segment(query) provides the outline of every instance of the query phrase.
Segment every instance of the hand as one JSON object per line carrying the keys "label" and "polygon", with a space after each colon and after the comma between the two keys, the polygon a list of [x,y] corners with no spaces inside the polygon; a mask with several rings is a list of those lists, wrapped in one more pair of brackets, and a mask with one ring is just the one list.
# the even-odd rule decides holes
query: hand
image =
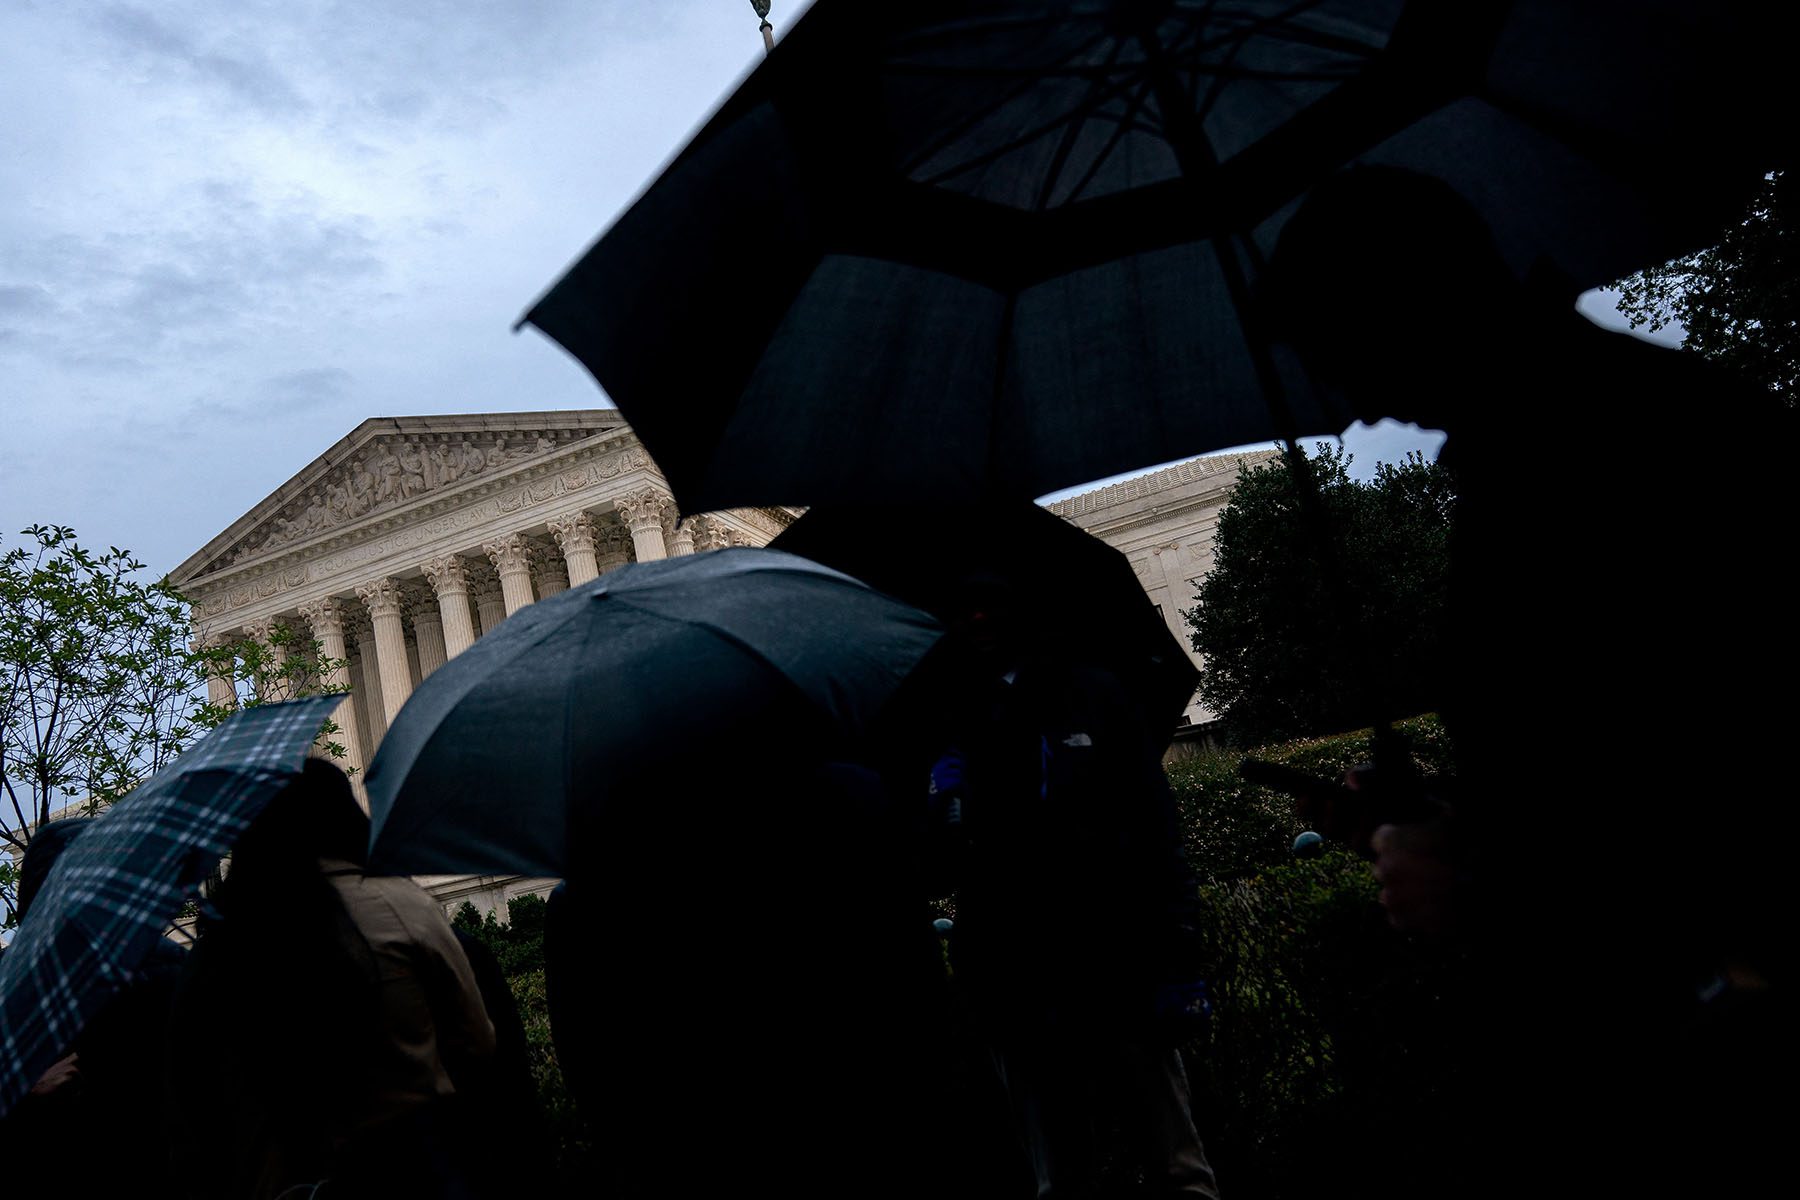
{"label": "hand", "polygon": [[32,1096],[48,1096],[53,1095],[79,1082],[80,1070],[76,1055],[72,1052],[51,1066],[30,1090]]}
{"label": "hand", "polygon": [[1382,825],[1373,832],[1370,845],[1375,857],[1374,874],[1382,886],[1379,898],[1394,928],[1435,938],[1449,932],[1454,925],[1453,898],[1454,871],[1447,816],[1424,822]]}

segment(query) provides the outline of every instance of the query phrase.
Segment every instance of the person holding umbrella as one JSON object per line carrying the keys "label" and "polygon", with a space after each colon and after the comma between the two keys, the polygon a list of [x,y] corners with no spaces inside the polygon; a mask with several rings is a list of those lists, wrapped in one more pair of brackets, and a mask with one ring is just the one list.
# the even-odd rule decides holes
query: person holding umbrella
{"label": "person holding umbrella", "polygon": [[178,1144],[178,1171],[194,1196],[270,1198],[329,1180],[333,1195],[474,1196],[446,1129],[447,1108],[464,1080],[494,1051],[494,1032],[467,959],[438,906],[409,879],[367,875],[362,866],[369,826],[341,770],[321,759],[309,759],[299,779],[273,800],[237,843],[226,879],[214,898],[218,919],[206,922],[177,994],[170,1047],[172,1096],[194,1126]]}
{"label": "person holding umbrella", "polygon": [[[161,1111],[160,1080],[164,1037],[175,984],[186,955],[172,940],[161,939],[135,969],[131,981],[114,994],[84,1027],[71,1050],[40,1078],[28,1096],[0,1124],[0,1154],[9,1164],[9,1184],[25,1191],[40,1187],[68,1194],[175,1196],[166,1166],[171,1128],[166,1120],[144,1120],[143,1113]],[[93,823],[93,818],[66,818],[38,826],[21,861],[17,908],[22,922],[29,917],[54,865]],[[113,1130],[109,1154],[96,1155],[82,1151],[94,1128]]]}
{"label": "person holding umbrella", "polygon": [[[1705,742],[1726,734],[1713,714],[1731,712],[1730,740],[1747,747],[1780,744],[1792,708],[1753,700],[1797,668],[1782,571],[1766,550],[1762,523],[1794,515],[1785,486],[1753,457],[1696,455],[1692,441],[1702,430],[1784,444],[1794,413],[1688,354],[1602,331],[1574,311],[1575,289],[1546,268],[1521,278],[1504,261],[1483,218],[1448,184],[1395,168],[1357,167],[1320,186],[1285,226],[1260,297],[1272,327],[1366,421],[1389,416],[1443,429],[1459,495],[1452,540],[1450,639],[1442,703],[1463,775],[1457,804],[1426,828],[1383,827],[1374,839],[1396,919],[1420,930],[1452,930],[1475,943],[1497,1036],[1476,1039],[1488,1095],[1465,1116],[1508,1137],[1567,1127],[1601,1106],[1629,1115],[1617,1145],[1566,1147],[1596,1187],[1644,1164],[1668,1190],[1684,1174],[1715,1184],[1777,1144],[1757,1097],[1769,1066],[1760,1049],[1789,967],[1788,909],[1767,800],[1786,791],[1773,765],[1753,757],[1650,753],[1644,739],[1676,713]],[[1519,487],[1519,471],[1555,443],[1576,448],[1560,476]],[[1681,463],[1680,503],[1654,504],[1651,480]],[[1550,1003],[1512,1005],[1521,980],[1550,987]],[[1649,877],[1657,862],[1679,867],[1666,880]]]}
{"label": "person holding umbrella", "polygon": [[960,580],[943,612],[963,655],[931,688],[920,682],[913,700],[935,713],[913,724],[916,746],[932,765],[918,773],[959,900],[950,959],[994,1058],[1037,1182],[1037,1196],[1054,1200],[1100,1194],[1102,1115],[1114,1104],[1121,1108],[1147,1180],[1158,1195],[1217,1198],[1218,1188],[1192,1118],[1187,1079],[1176,1047],[1203,1031],[1211,1011],[1201,958],[1196,884],[1180,849],[1173,802],[1142,705],[1107,668],[1050,650],[1012,580],[979,571]]}

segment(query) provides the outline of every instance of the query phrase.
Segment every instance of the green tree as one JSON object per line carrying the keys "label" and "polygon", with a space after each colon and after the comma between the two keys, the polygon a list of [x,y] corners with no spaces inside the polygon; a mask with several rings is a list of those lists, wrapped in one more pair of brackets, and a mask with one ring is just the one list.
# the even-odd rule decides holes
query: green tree
{"label": "green tree", "polygon": [[1646,326],[1653,332],[1677,322],[1685,329],[1684,348],[1718,362],[1793,405],[1800,390],[1800,224],[1796,223],[1794,188],[1785,171],[1769,175],[1745,217],[1727,229],[1716,246],[1639,273],[1619,282],[1619,308],[1634,329]]}
{"label": "green tree", "polygon": [[1454,495],[1449,472],[1415,453],[1399,464],[1382,464],[1369,483],[1349,478],[1350,455],[1327,445],[1308,460],[1320,501],[1317,514],[1304,512],[1289,466],[1279,461],[1243,471],[1216,528],[1213,569],[1200,585],[1197,607],[1184,613],[1193,629],[1192,644],[1204,657],[1200,694],[1242,744],[1333,732],[1436,707],[1430,679],[1441,648],[1448,560],[1448,535]]}
{"label": "green tree", "polygon": [[[83,548],[69,527],[37,525],[22,532],[29,542],[0,552],[0,842],[0,929],[16,924],[13,886],[16,864],[35,829],[55,813],[72,807],[92,815],[138,786],[241,705],[334,690],[326,681],[337,665],[285,628],[273,632],[268,646],[245,637],[203,650],[190,649],[190,611],[185,599],[165,580],[146,579],[144,564],[115,546],[100,554]],[[211,673],[231,680],[239,696],[235,705],[211,704],[204,696],[204,679]],[[327,753],[343,756],[330,723],[321,737]]]}

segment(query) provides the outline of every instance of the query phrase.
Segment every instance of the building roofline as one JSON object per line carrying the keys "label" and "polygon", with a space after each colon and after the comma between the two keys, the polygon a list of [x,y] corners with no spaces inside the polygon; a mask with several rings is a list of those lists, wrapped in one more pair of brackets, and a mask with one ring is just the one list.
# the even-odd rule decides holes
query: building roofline
{"label": "building roofline", "polygon": [[1067,519],[1094,513],[1117,504],[1145,498],[1183,484],[1200,482],[1238,471],[1243,465],[1260,463],[1278,455],[1277,449],[1202,456],[1045,505],[1051,511]]}
{"label": "building roofline", "polygon": [[178,587],[199,577],[217,557],[325,474],[378,437],[388,435],[464,433],[602,427],[628,428],[617,408],[546,410],[494,413],[444,414],[366,418],[168,573],[168,581]]}

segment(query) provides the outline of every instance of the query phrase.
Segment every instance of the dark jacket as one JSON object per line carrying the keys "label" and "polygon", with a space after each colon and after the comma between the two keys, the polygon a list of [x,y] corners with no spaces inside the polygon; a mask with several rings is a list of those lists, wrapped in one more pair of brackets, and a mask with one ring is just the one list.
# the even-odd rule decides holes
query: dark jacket
{"label": "dark jacket", "polygon": [[1113,675],[1098,668],[1036,660],[1021,667],[1011,679],[993,678],[966,698],[961,729],[951,735],[967,761],[962,821],[968,846],[961,871],[953,954],[957,975],[984,1002],[1049,1017],[1112,1016],[1145,1012],[1153,985],[1198,975],[1196,885],[1181,850],[1173,798],[1138,709]]}

